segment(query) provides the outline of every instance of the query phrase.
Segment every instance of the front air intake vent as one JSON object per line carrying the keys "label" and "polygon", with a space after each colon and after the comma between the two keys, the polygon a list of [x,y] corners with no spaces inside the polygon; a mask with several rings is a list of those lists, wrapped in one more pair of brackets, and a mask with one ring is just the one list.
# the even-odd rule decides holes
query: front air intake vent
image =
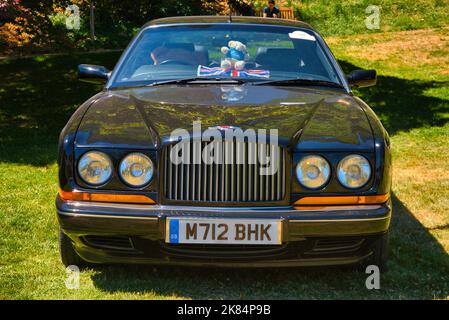
{"label": "front air intake vent", "polygon": [[310,253],[328,253],[347,252],[351,252],[359,250],[364,242],[364,238],[357,238],[350,237],[346,238],[324,239],[316,240],[314,247]]}
{"label": "front air intake vent", "polygon": [[91,235],[89,236],[84,236],[83,239],[86,244],[93,247],[105,249],[120,250],[134,250],[134,248],[130,238],[126,237],[114,236],[115,237],[109,236],[95,236]]}

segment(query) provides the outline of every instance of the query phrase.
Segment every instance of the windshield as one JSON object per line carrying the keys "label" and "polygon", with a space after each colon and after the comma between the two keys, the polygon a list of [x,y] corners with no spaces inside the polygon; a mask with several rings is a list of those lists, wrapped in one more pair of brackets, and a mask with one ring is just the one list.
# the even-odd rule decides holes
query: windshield
{"label": "windshield", "polygon": [[316,35],[307,29],[284,27],[229,24],[204,24],[200,25],[188,25],[151,27],[143,31],[129,50],[112,81],[112,86],[127,86],[148,85],[163,81],[187,79],[198,80],[238,80],[242,82],[271,81],[297,79],[313,80],[331,82],[341,85],[341,82],[330,60],[317,40]]}

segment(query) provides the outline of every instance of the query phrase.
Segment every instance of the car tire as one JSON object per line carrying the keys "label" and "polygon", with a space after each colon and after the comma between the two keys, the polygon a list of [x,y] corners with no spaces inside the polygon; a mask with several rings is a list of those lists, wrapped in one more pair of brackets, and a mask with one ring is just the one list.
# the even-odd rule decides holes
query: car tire
{"label": "car tire", "polygon": [[387,264],[389,249],[389,230],[387,232],[381,235],[376,241],[373,248],[373,253],[370,257],[365,264],[365,267],[369,265],[374,265],[378,266],[381,272],[387,272]]}
{"label": "car tire", "polygon": [[61,228],[59,228],[59,249],[62,262],[66,267],[72,265],[74,265],[80,268],[87,266],[88,263],[79,256],[76,252],[74,248],[72,240],[63,232]]}

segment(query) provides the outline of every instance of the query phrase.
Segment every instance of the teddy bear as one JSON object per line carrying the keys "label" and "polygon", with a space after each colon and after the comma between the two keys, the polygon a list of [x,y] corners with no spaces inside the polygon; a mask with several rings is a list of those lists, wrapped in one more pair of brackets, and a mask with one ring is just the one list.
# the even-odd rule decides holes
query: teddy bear
{"label": "teddy bear", "polygon": [[245,45],[238,41],[232,40],[228,42],[228,46],[223,46],[220,51],[226,56],[221,62],[221,68],[228,69],[233,68],[237,70],[243,70],[245,67],[245,61],[248,57],[247,49]]}

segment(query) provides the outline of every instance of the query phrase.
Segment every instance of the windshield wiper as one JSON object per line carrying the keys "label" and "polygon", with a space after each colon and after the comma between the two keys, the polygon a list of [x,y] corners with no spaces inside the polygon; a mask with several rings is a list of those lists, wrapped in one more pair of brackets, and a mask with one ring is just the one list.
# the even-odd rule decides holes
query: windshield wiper
{"label": "windshield wiper", "polygon": [[224,84],[222,83],[231,84],[242,84],[246,81],[239,79],[217,78],[194,77],[189,77],[191,78],[173,79],[171,80],[157,81],[147,85],[150,86],[155,86],[169,84],[186,84],[193,83],[204,84],[217,83]]}
{"label": "windshield wiper", "polygon": [[254,85],[279,85],[281,86],[286,85],[284,86],[293,85],[298,85],[319,86],[334,87],[339,88],[343,88],[343,86],[337,83],[329,81],[308,79],[297,78],[295,79],[273,80],[257,82],[254,83]]}

